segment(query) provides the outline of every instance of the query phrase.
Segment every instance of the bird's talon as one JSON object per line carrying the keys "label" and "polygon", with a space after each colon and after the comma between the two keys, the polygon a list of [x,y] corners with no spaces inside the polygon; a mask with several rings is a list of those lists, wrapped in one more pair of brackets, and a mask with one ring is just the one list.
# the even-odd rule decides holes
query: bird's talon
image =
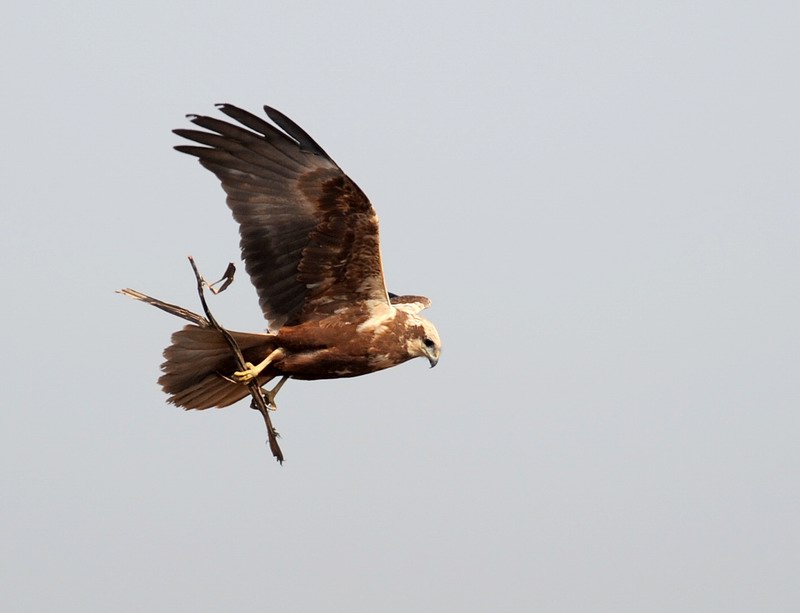
{"label": "bird's talon", "polygon": [[236,382],[243,383],[247,383],[257,377],[258,372],[252,363],[247,362],[245,365],[245,370],[241,371],[237,371],[233,373],[232,377]]}
{"label": "bird's talon", "polygon": [[262,397],[266,406],[269,411],[277,411],[277,406],[275,403],[275,395],[272,390],[268,390],[262,389]]}

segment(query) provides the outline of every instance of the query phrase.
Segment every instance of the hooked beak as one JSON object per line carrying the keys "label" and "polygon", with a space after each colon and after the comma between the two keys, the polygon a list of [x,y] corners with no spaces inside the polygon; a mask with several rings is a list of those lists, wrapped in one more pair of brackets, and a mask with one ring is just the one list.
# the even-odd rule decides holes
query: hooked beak
{"label": "hooked beak", "polygon": [[429,361],[431,369],[436,366],[439,360],[440,355],[438,351],[432,350],[426,350],[426,356]]}

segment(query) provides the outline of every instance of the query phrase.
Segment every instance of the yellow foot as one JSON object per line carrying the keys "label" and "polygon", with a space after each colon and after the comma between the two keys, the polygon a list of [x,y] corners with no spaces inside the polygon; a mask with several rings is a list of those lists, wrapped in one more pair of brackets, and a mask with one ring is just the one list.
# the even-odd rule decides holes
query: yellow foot
{"label": "yellow foot", "polygon": [[232,376],[233,380],[239,383],[247,383],[254,379],[258,376],[259,372],[253,364],[246,362],[245,365],[246,370],[242,371],[238,371],[234,372]]}
{"label": "yellow foot", "polygon": [[232,376],[233,380],[240,383],[248,383],[258,377],[268,365],[277,359],[281,358],[285,354],[281,348],[273,350],[262,362],[255,366],[249,362],[245,363],[245,370],[234,372]]}

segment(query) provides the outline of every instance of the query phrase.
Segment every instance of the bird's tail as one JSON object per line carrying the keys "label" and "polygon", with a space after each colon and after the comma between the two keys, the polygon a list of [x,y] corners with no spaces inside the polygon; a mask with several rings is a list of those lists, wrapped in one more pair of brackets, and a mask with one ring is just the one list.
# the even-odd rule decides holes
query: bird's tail
{"label": "bird's tail", "polygon": [[[169,396],[169,402],[186,409],[203,409],[228,406],[249,395],[248,386],[228,379],[237,368],[231,349],[222,334],[214,328],[188,325],[172,335],[171,345],[164,350],[165,361],[161,367],[164,373],[158,381],[162,388]],[[258,353],[269,349],[270,335],[235,332],[229,332],[239,346],[244,355],[252,354],[254,349],[258,348]],[[262,385],[268,381],[259,379]]]}

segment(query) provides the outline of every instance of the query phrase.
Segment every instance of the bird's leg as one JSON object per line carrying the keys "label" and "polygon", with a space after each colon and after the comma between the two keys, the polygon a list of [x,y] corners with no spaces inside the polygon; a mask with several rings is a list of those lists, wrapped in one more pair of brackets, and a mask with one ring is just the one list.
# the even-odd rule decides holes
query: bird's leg
{"label": "bird's leg", "polygon": [[268,407],[274,411],[278,410],[275,400],[275,398],[283,385],[287,381],[289,377],[285,374],[281,379],[271,390],[267,390],[262,388],[263,394],[267,402]]}
{"label": "bird's leg", "polygon": [[[273,411],[277,411],[277,406],[275,402],[275,398],[280,389],[289,378],[289,375],[284,375],[279,382],[270,391],[261,387],[262,397],[265,401],[268,410]],[[255,410],[262,410],[257,405],[254,398],[249,407]]]}
{"label": "bird's leg", "polygon": [[241,371],[237,371],[233,373],[232,377],[236,382],[243,383],[247,383],[252,380],[253,380],[272,362],[283,357],[284,353],[283,349],[278,348],[273,351],[261,362],[255,366],[249,362],[245,362],[245,370]]}

